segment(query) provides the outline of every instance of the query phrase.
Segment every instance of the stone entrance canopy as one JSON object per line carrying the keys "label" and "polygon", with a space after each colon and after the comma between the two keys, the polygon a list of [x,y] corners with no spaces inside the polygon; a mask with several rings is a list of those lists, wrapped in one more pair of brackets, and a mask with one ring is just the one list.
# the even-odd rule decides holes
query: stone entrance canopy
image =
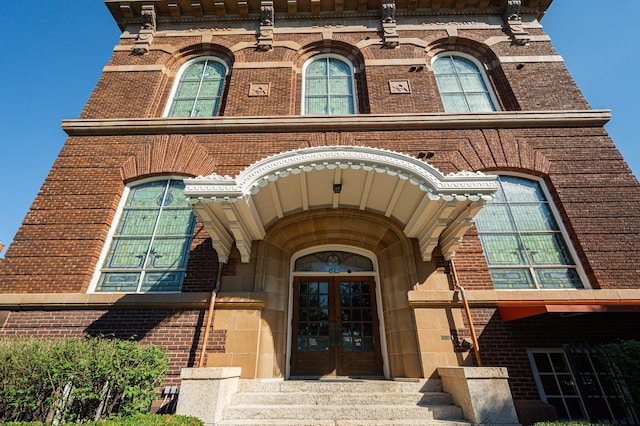
{"label": "stone entrance canopy", "polygon": [[290,214],[323,208],[342,208],[372,212],[383,215],[402,225],[405,236],[418,239],[422,260],[430,260],[435,247],[439,245],[446,259],[451,259],[463,235],[472,224],[472,219],[497,190],[496,176],[464,171],[445,175],[422,160],[392,151],[358,146],[323,146],[284,152],[268,157],[249,166],[235,177],[212,175],[185,179],[185,194],[199,216],[211,238],[220,262],[226,263],[234,242],[241,255],[242,262],[247,263],[250,259],[252,242],[263,238],[269,225]]}

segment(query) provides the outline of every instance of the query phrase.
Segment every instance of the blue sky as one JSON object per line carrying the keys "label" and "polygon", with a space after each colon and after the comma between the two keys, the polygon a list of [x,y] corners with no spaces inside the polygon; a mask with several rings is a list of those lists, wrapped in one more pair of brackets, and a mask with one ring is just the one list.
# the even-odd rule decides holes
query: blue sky
{"label": "blue sky", "polygon": [[[0,32],[2,51],[0,58],[0,178],[3,183],[0,187],[0,240],[9,245],[67,137],[60,127],[61,120],[77,118],[99,78],[102,67],[106,64],[119,37],[119,29],[101,0],[22,0],[19,7],[5,7]],[[613,118],[605,127],[636,175],[640,177],[640,151],[634,125],[639,118],[640,83],[637,75],[640,59],[639,36],[630,18],[640,16],[640,0],[619,0],[615,2],[597,0],[555,0],[541,23],[593,109],[612,109]]]}

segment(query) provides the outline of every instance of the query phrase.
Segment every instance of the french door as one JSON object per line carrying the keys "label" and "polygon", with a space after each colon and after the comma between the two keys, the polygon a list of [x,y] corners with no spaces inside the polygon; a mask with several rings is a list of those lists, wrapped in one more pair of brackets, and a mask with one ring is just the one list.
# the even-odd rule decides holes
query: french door
{"label": "french door", "polygon": [[330,277],[296,277],[294,283],[294,295],[292,328],[293,336],[292,343],[291,376],[382,376],[382,362],[378,322],[375,299],[374,281],[372,277],[332,276]]}

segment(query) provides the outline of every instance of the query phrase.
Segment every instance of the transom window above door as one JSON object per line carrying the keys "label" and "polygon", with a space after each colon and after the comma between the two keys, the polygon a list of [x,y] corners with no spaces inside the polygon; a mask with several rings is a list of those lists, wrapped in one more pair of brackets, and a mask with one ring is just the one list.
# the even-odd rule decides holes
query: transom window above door
{"label": "transom window above door", "polygon": [[319,272],[340,273],[363,272],[374,272],[373,261],[365,256],[349,252],[341,251],[322,251],[300,257],[295,261],[294,268],[294,272]]}
{"label": "transom window above door", "polygon": [[303,71],[304,76],[303,99],[303,113],[309,115],[355,114],[356,110],[353,65],[345,59],[333,56],[323,56],[313,58],[305,64]]}

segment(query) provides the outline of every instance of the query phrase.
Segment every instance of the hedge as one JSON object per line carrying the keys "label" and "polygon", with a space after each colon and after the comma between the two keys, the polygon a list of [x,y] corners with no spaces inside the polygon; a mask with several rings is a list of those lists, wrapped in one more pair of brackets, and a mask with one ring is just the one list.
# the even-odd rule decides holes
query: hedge
{"label": "hedge", "polygon": [[[84,426],[171,426],[201,426],[204,424],[198,419],[193,417],[174,415],[137,414],[129,417],[119,417],[111,419],[85,423]],[[9,422],[2,425],[7,426],[43,426],[47,424],[40,422]]]}
{"label": "hedge", "polygon": [[94,421],[114,413],[125,415],[147,412],[151,402],[155,397],[156,390],[168,371],[168,356],[154,346],[116,339],[87,337],[76,339],[42,340],[5,338],[0,340],[0,421],[19,421],[30,420],[46,423],[81,422]]}

